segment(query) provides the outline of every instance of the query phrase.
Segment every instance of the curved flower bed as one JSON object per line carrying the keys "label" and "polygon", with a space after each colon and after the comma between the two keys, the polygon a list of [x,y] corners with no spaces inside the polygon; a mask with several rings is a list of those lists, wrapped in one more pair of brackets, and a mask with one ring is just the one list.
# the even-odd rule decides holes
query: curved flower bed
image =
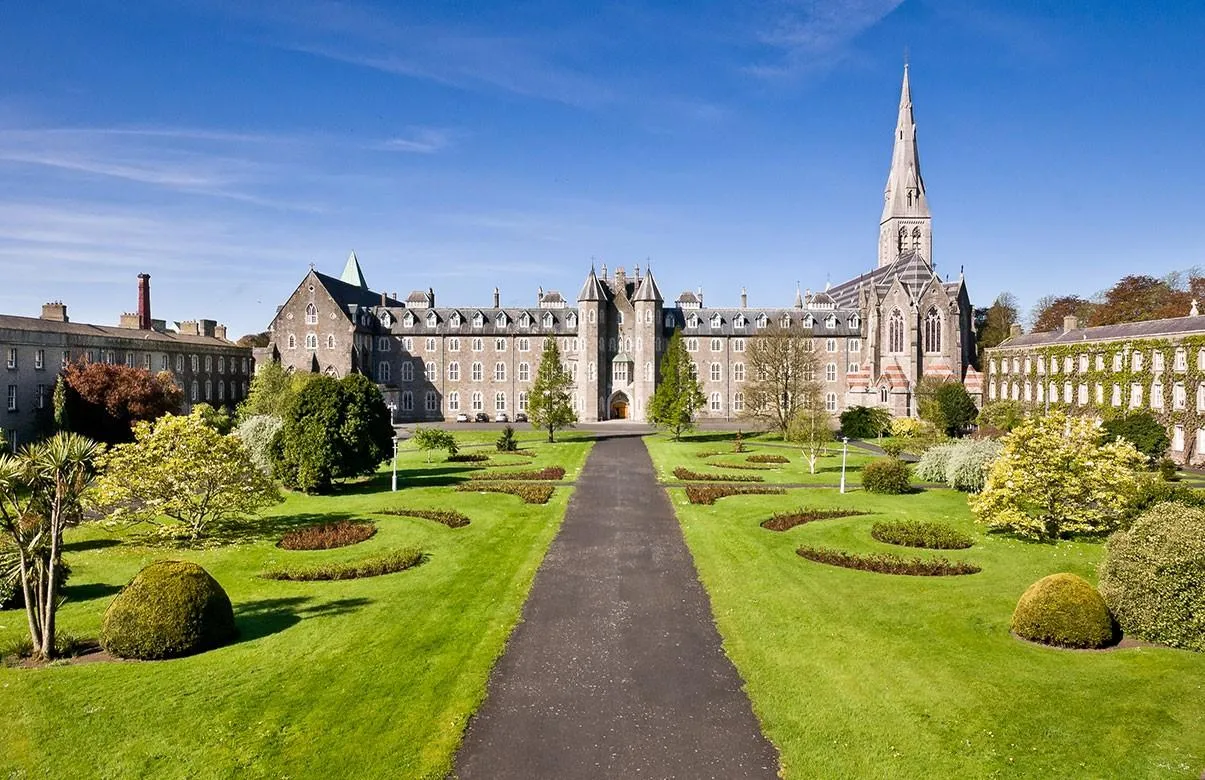
{"label": "curved flower bed", "polygon": [[926,559],[917,558],[907,559],[893,554],[854,554],[830,548],[802,547],[796,551],[800,556],[811,561],[828,565],[884,574],[914,576],[954,576],[974,574],[982,571],[978,565],[960,561],[953,562],[944,558]]}
{"label": "curved flower bed", "polygon": [[908,547],[943,550],[954,549],[965,549],[973,546],[973,538],[947,525],[941,523],[921,521],[892,521],[875,523],[871,530],[872,537],[884,543]]}
{"label": "curved flower bed", "polygon": [[428,519],[445,525],[450,528],[460,528],[468,525],[470,521],[468,517],[456,510],[433,510],[398,508],[379,510],[380,514]]}
{"label": "curved flower bed", "polygon": [[377,529],[373,523],[364,521],[343,521],[314,525],[287,532],[277,543],[277,547],[289,550],[325,550],[348,546],[365,541],[375,535]]}
{"label": "curved flower bed", "polygon": [[674,469],[673,474],[677,479],[685,481],[704,481],[727,482],[760,482],[764,480],[760,475],[723,474],[710,474],[695,472],[683,467],[678,467]]}
{"label": "curved flower bed", "polygon": [[786,494],[786,488],[777,487],[731,484],[721,485],[686,485],[685,492],[688,501],[693,504],[711,505],[721,498],[738,495],[779,495]]}
{"label": "curved flower bed", "polygon": [[546,504],[554,493],[554,486],[545,482],[491,482],[471,481],[457,485],[456,490],[462,492],[489,492],[509,494],[521,498],[526,504]]}
{"label": "curved flower bed", "polygon": [[493,481],[506,480],[525,481],[529,480],[544,481],[558,481],[564,478],[565,470],[562,466],[551,466],[536,470],[495,472],[486,471],[469,475],[469,480]]}
{"label": "curved flower bed", "polygon": [[400,571],[416,566],[424,560],[425,554],[415,548],[406,548],[382,555],[355,561],[323,564],[306,567],[285,566],[265,571],[261,576],[267,579],[290,581],[323,581],[356,579],[383,575]]}
{"label": "curved flower bed", "polygon": [[837,509],[826,510],[802,507],[791,512],[777,513],[760,524],[763,528],[774,531],[783,532],[800,525],[820,520],[865,515],[862,511]]}

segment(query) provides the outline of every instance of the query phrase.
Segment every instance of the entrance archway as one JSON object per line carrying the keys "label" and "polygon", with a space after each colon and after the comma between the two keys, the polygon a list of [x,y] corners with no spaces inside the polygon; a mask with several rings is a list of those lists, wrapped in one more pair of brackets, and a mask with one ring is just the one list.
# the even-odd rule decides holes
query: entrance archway
{"label": "entrance archway", "polygon": [[610,404],[610,419],[627,419],[629,415],[629,398],[622,392],[617,392],[612,398]]}

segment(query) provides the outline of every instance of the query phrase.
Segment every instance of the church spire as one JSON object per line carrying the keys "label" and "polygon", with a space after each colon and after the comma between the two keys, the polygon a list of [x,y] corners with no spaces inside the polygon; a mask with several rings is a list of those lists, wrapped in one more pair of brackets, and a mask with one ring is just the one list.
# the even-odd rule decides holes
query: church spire
{"label": "church spire", "polygon": [[892,263],[903,252],[917,252],[931,262],[931,217],[923,178],[921,174],[908,66],[905,63],[891,165],[884,192],[884,205],[881,221],[879,267]]}
{"label": "church spire", "polygon": [[341,281],[365,289],[369,289],[366,282],[354,251],[352,251],[348,258],[344,269],[341,275]]}

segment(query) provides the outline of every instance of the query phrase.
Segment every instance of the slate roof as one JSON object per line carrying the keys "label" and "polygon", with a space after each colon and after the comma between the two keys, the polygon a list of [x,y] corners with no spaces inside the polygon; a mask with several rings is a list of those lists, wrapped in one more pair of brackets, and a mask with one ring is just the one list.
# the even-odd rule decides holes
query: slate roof
{"label": "slate roof", "polygon": [[646,274],[641,281],[633,299],[635,301],[651,301],[659,303],[664,301],[650,269]]}
{"label": "slate roof", "polygon": [[916,296],[929,284],[934,281],[941,285],[948,294],[956,294],[962,282],[943,282],[926,259],[915,251],[907,251],[900,254],[894,262],[830,288],[827,293],[840,308],[856,308],[858,304],[859,290],[866,286],[881,295],[888,291],[896,279],[898,278],[911,295]]}
{"label": "slate roof", "polygon": [[[381,313],[388,311],[393,321],[392,326],[384,330],[395,336],[459,335],[468,337],[479,336],[514,336],[577,335],[577,326],[569,327],[568,322],[570,316],[579,317],[577,310],[569,307],[556,309],[524,308],[437,307],[424,309],[406,309],[399,305],[377,310]],[[479,313],[483,315],[484,321],[482,327],[473,327],[473,316]],[[505,327],[499,327],[496,322],[499,312],[506,313],[507,323]],[[532,325],[529,329],[520,325],[524,313],[530,314]],[[409,328],[404,325],[404,318],[408,312],[415,317],[415,324]],[[437,316],[437,324],[433,327],[426,324],[428,314],[433,312]],[[543,318],[550,313],[554,319],[552,327],[544,327]],[[457,313],[461,316],[460,327],[451,326],[452,315]]]}
{"label": "slate roof", "polygon": [[603,286],[598,279],[593,268],[592,268],[579,293],[578,298],[579,302],[599,302],[608,300],[608,292]]}
{"label": "slate roof", "polygon": [[1071,331],[1058,330],[1046,332],[1025,334],[1007,339],[993,349],[1070,344],[1089,342],[1190,335],[1205,333],[1205,315],[1200,316],[1173,318],[1075,329]]}
{"label": "slate roof", "polygon": [[[814,311],[810,312],[793,308],[759,309],[743,308],[728,309],[712,308],[696,309],[666,308],[663,316],[672,316],[674,320],[673,328],[682,330],[685,335],[704,337],[715,336],[755,336],[759,331],[755,324],[759,315],[765,314],[773,325],[779,322],[784,315],[790,316],[792,326],[801,326],[806,316],[810,313],[814,321],[812,332],[813,338],[840,337],[861,337],[861,325],[855,328],[849,326],[850,317],[862,315],[855,309]],[[837,316],[837,326],[831,329],[825,326],[825,320],[830,314]],[[733,323],[739,315],[743,315],[749,324],[744,328],[736,328]],[[695,328],[687,327],[688,319],[694,315],[699,316],[699,326]],[[721,325],[717,328],[711,327],[711,317],[718,313],[721,318]]]}
{"label": "slate roof", "polygon": [[[346,311],[350,305],[369,307],[381,305],[383,293],[376,292],[345,282],[339,279],[314,270],[314,274],[339,305]],[[385,300],[387,306],[402,306],[401,302],[386,295]]]}
{"label": "slate roof", "polygon": [[72,322],[64,322],[12,315],[0,315],[0,330],[8,329],[26,332],[51,333],[89,338],[118,339],[143,342],[153,342],[161,344],[165,347],[189,345],[211,347],[237,347],[233,342],[215,337],[191,335],[174,332],[167,332]]}

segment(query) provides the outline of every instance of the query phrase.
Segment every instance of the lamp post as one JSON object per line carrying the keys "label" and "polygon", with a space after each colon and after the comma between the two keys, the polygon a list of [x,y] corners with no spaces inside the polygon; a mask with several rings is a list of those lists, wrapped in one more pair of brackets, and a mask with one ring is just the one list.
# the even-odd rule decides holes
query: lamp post
{"label": "lamp post", "polygon": [[849,437],[842,437],[843,446],[842,461],[842,467],[840,483],[840,494],[846,494],[846,468],[848,445]]}
{"label": "lamp post", "polygon": [[392,469],[391,492],[397,492],[397,455],[399,443],[399,438],[396,434],[393,439],[393,452]]}

